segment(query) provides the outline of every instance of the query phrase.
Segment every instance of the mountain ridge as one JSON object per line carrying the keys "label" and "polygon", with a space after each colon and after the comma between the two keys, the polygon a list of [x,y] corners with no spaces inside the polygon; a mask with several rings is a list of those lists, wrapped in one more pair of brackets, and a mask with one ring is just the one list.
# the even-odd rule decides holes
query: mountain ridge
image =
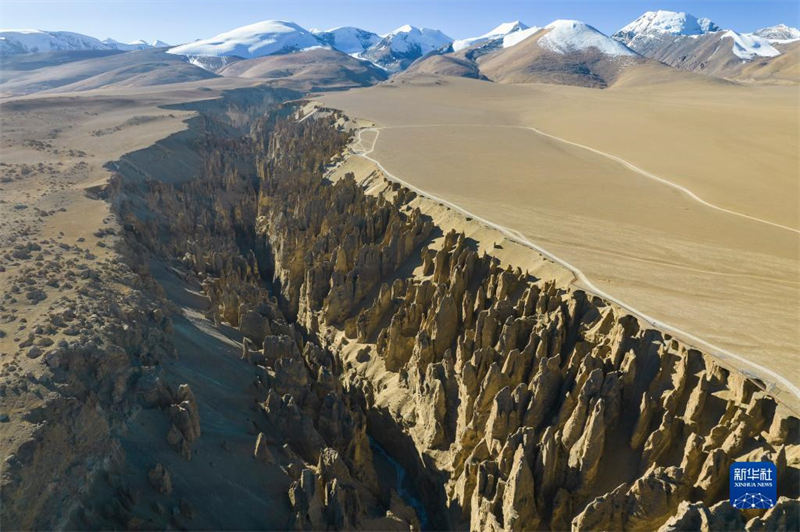
{"label": "mountain ridge", "polygon": [[707,18],[699,18],[687,12],[662,11],[648,11],[613,34],[612,38],[624,44],[644,56],[661,62],[672,67],[722,77],[735,77],[740,70],[740,63],[758,60],[766,60],[781,55],[781,51],[772,46],[771,38],[776,42],[791,42],[795,34],[800,40],[800,30],[783,25],[762,28],[751,33],[743,33],[721,27]]}
{"label": "mountain ridge", "polygon": [[[393,75],[411,68],[411,73],[439,74],[492,79],[537,79],[536,69],[542,68],[556,72],[561,68],[588,74],[592,69],[587,63],[607,62],[613,58],[642,56],[675,68],[734,80],[742,71],[741,64],[752,61],[770,61],[783,53],[786,46],[800,39],[800,30],[781,23],[748,33],[722,28],[711,20],[684,12],[659,10],[647,11],[609,36],[585,22],[566,19],[555,20],[543,27],[530,26],[518,20],[501,23],[483,34],[454,40],[439,30],[405,24],[383,35],[354,26],[340,26],[325,30],[307,29],[291,21],[266,20],[225,31],[214,36],[171,47],[163,41],[145,41],[121,42],[109,37],[103,40],[72,32],[51,32],[40,30],[0,30],[0,54],[7,57],[22,54],[81,51],[129,52],[164,47],[167,53],[185,57],[188,62],[214,73],[238,61],[323,48],[333,50],[368,61],[388,74]],[[479,63],[529,40],[534,39],[538,45],[531,48],[532,57],[516,57],[512,63],[527,73],[502,72],[494,69],[490,76],[482,72]],[[593,79],[590,86],[607,86],[608,80]],[[791,61],[779,61],[774,69],[785,69]],[[602,71],[617,72],[626,65],[619,64]],[[553,55],[543,64],[541,50]],[[792,78],[778,73],[782,82]],[[503,61],[493,60],[491,64],[496,67]],[[318,53],[316,57],[338,57]],[[300,64],[306,64],[306,58],[299,58]],[[552,79],[562,79],[559,73]],[[582,79],[569,75],[569,79]]]}
{"label": "mountain ridge", "polygon": [[83,34],[69,31],[48,31],[36,29],[2,29],[0,33],[0,55],[13,55],[62,51],[115,50],[124,51],[141,50],[149,48],[166,47],[170,45],[160,40],[149,42],[142,40],[127,43],[108,38],[103,40]]}

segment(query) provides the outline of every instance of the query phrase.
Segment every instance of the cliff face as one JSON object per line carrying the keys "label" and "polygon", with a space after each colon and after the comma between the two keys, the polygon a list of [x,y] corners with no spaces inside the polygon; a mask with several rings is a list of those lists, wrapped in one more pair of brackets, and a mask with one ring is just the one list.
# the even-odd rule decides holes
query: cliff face
{"label": "cliff face", "polygon": [[[106,194],[119,219],[126,259],[132,269],[123,280],[138,288],[107,332],[123,351],[105,343],[79,357],[51,358],[82,395],[91,412],[120,412],[99,422],[83,417],[71,427],[103,427],[100,450],[77,450],[72,458],[114,453],[76,502],[76,512],[48,510],[58,498],[29,495],[48,452],[59,447],[41,437],[38,450],[3,478],[4,518],[21,525],[66,522],[70,527],[368,529],[468,528],[477,530],[578,529],[797,528],[798,422],[752,381],[726,369],[702,353],[643,325],[603,300],[550,279],[538,279],[481,251],[477,242],[432,218],[429,202],[370,169],[358,175],[334,172],[351,138],[345,117],[323,110],[301,120],[296,105],[277,103],[290,95],[240,93],[232,102],[216,101],[191,124],[191,134],[124,157]],[[781,501],[772,511],[740,512],[727,504],[728,467],[733,461],[763,459],[777,463]],[[189,150],[192,165],[176,173],[159,161]],[[221,477],[236,496],[218,497]],[[24,518],[23,504],[42,504]],[[53,459],[59,469],[76,460]]]}
{"label": "cliff face", "polygon": [[[710,527],[757,527],[791,515],[789,500],[767,514],[742,514],[727,504],[728,466],[735,460],[769,459],[778,464],[781,478],[796,478],[798,426],[756,383],[726,369],[702,353],[640,323],[599,298],[523,272],[477,251],[477,243],[454,231],[443,234],[415,194],[372,173],[361,183],[350,173],[339,179],[324,178],[349,139],[339,115],[320,113],[300,123],[290,105],[255,122],[248,137],[205,146],[205,177],[178,185],[148,183],[145,204],[169,217],[131,218],[138,239],[160,256],[177,259],[201,279],[216,320],[234,325],[243,333],[243,358],[254,365],[261,413],[253,453],[286,469],[292,527],[373,527],[377,518],[398,524],[479,529],[631,529],[680,528],[698,518]],[[413,479],[420,505],[411,497],[401,500],[401,486],[381,485],[374,448],[390,454]],[[786,481],[781,494],[797,499],[796,486]]]}
{"label": "cliff face", "polygon": [[[432,221],[408,203],[415,195],[389,182],[377,186],[372,175],[369,197],[350,175],[332,184],[297,179],[291,167],[278,165],[287,134],[276,130],[267,147],[269,164],[262,166],[264,189],[257,230],[274,256],[275,274],[299,323],[337,352],[367,400],[367,408],[382,413],[376,432],[389,425],[411,438],[413,449],[396,448],[397,455],[421,455],[420,463],[409,457],[409,467],[443,483],[444,491],[429,499],[450,510],[450,525],[479,529],[566,528],[650,530],[662,526],[680,528],[689,515],[702,514],[711,528],[745,524],[742,515],[727,504],[728,467],[733,461],[767,459],[778,464],[781,478],[796,478],[795,463],[787,469],[787,454],[797,457],[797,419],[776,411],[776,403],[751,380],[724,369],[709,357],[641,324],[598,298],[527,275],[475,251],[475,243],[452,231],[438,239]],[[782,487],[784,496],[798,497],[790,480]]]}

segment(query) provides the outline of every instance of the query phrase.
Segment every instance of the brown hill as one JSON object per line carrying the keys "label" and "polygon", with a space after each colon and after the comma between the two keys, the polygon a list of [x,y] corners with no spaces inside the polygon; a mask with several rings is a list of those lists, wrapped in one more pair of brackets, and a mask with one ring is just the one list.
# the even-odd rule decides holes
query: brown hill
{"label": "brown hill", "polygon": [[603,88],[612,85],[624,69],[645,62],[641,57],[621,57],[609,56],[594,48],[563,54],[550,51],[540,46],[538,41],[546,32],[540,32],[513,47],[501,49],[496,52],[483,56],[478,60],[481,72],[491,80],[506,83],[520,83],[539,82]]}
{"label": "brown hill", "polygon": [[95,57],[81,60],[64,62],[64,53],[39,54],[34,68],[29,68],[30,64],[16,63],[4,64],[0,86],[0,94],[7,96],[29,94],[42,91],[57,92],[73,92],[112,86],[126,87],[159,85],[213,78],[218,76],[189,63],[183,57],[165,53],[161,50],[142,50]]}
{"label": "brown hill", "polygon": [[287,54],[266,56],[235,62],[218,71],[221,76],[232,77],[255,78],[269,80],[280,80],[280,84],[299,89],[328,88],[346,88],[371,85],[387,79],[386,72],[368,62],[357,59],[336,50],[324,49],[314,49],[305,51]]}
{"label": "brown hill", "polygon": [[666,34],[658,38],[653,38],[640,43],[635,41],[628,44],[635,50],[645,56],[679,69],[717,77],[752,82],[796,83],[800,78],[799,43],[773,44],[782,54],[774,57],[756,57],[749,60],[741,58],[734,53],[734,40],[724,32],[719,31],[697,36],[676,35]]}
{"label": "brown hill", "polygon": [[680,69],[703,73],[709,75],[722,76],[735,69],[741,64],[742,60],[733,53],[733,40],[729,38],[723,38],[719,31],[698,36],[669,35],[650,44],[647,50],[642,51],[643,55]]}
{"label": "brown hill", "polygon": [[729,78],[749,82],[761,82],[781,84],[795,84],[800,83],[800,41],[775,46],[783,53],[779,56],[741,64],[731,72]]}
{"label": "brown hill", "polygon": [[538,42],[549,32],[545,28],[512,47],[504,48],[493,42],[480,44],[454,53],[428,56],[414,63],[401,77],[407,79],[416,76],[441,75],[484,79],[504,83],[527,83],[536,82],[602,88],[612,85],[624,70],[650,62],[639,56],[619,56],[609,55],[593,47],[561,53],[549,49]]}
{"label": "brown hill", "polygon": [[428,56],[413,63],[408,69],[401,73],[395,77],[402,78],[408,78],[423,75],[437,75],[481,79],[485,79],[476,62],[459,53],[455,54],[451,54],[432,55]]}

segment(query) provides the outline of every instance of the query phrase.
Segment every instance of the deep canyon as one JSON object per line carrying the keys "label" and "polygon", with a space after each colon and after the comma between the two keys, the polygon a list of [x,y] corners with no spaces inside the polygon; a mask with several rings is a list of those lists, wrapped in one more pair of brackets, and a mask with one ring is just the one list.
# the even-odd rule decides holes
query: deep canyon
{"label": "deep canyon", "polygon": [[[354,120],[335,110],[309,106],[300,93],[281,89],[251,88],[227,91],[222,98],[173,107],[194,113],[183,130],[108,165],[112,180],[89,191],[112,208],[115,254],[104,269],[86,274],[83,297],[63,311],[45,316],[52,328],[79,320],[84,333],[43,353],[48,374],[37,379],[49,391],[31,417],[37,428],[4,462],[2,519],[21,528],[358,529],[586,530],[797,529],[800,475],[800,422],[756,381],[556,277],[536,276],[503,258],[501,238],[492,246],[448,225],[443,206],[385,178],[377,168],[353,164]],[[727,501],[728,468],[735,460],[774,461],[782,479],[777,506],[769,510],[736,510]]]}

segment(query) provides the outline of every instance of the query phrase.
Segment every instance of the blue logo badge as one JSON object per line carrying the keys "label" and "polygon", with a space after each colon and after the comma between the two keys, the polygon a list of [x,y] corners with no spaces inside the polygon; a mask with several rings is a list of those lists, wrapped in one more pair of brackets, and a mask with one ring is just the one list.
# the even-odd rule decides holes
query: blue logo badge
{"label": "blue logo badge", "polygon": [[777,473],[776,466],[770,462],[734,462],[729,468],[730,504],[734,507],[740,509],[750,509],[754,508],[763,509],[774,507],[777,499]]}

